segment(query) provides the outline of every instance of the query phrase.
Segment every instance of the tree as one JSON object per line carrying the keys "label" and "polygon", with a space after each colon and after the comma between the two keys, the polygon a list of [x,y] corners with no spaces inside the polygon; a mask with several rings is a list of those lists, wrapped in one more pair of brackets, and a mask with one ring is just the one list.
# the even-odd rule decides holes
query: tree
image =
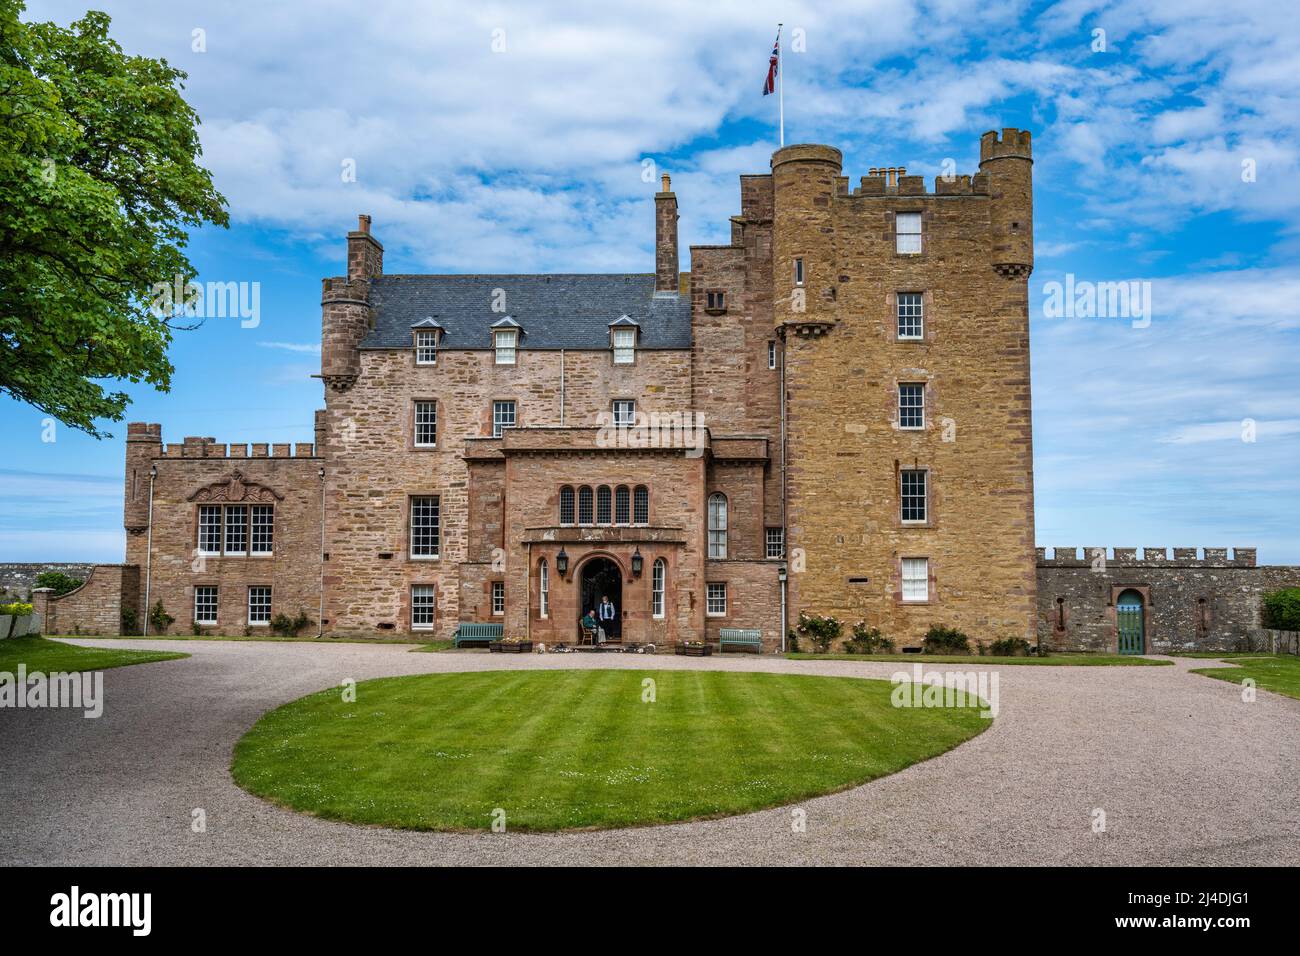
{"label": "tree", "polygon": [[59,571],[46,571],[38,574],[35,581],[37,588],[51,588],[57,597],[79,588],[84,583],[82,579],[74,577]]}
{"label": "tree", "polygon": [[172,315],[159,313],[151,292],[157,283],[189,282],[195,272],[184,252],[190,230],[206,222],[228,226],[224,199],[213,187],[210,173],[199,164],[198,116],[181,95],[186,74],[163,61],[125,54],[109,35],[110,17],[94,10],[66,29],[51,23],[23,23],[21,0],[0,0],[0,390],[96,437],[104,437],[95,420],[121,421],[129,400],[125,392],[107,390],[101,382],[144,382],[166,392],[173,369],[165,354],[172,339]]}

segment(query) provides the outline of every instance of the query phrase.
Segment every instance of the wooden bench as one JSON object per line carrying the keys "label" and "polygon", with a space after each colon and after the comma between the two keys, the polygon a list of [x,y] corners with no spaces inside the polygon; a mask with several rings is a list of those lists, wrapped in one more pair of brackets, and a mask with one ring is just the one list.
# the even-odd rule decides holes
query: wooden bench
{"label": "wooden bench", "polygon": [[502,623],[460,623],[453,637],[453,646],[459,648],[471,643],[479,643],[486,644],[493,641],[498,641],[502,639],[504,628]]}
{"label": "wooden bench", "polygon": [[761,653],[762,647],[762,631],[758,630],[727,628],[720,629],[719,652],[723,652],[729,644],[752,650],[756,653]]}

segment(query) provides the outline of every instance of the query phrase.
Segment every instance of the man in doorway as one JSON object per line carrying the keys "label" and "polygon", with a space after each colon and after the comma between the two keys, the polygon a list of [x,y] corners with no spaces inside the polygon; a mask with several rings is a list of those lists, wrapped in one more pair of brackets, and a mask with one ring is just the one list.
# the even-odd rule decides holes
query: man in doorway
{"label": "man in doorway", "polygon": [[617,616],[617,611],[607,595],[603,595],[598,608],[598,616],[602,627],[608,637],[614,640],[619,640],[619,630]]}

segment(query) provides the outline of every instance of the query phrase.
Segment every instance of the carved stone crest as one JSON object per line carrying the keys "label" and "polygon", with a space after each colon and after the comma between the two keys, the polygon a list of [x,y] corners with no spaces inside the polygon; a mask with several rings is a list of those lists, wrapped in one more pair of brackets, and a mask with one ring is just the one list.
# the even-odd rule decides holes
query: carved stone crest
{"label": "carved stone crest", "polygon": [[240,471],[235,470],[229,479],[216,482],[201,487],[188,496],[187,500],[194,502],[265,503],[272,503],[283,500],[284,496],[271,488],[245,479]]}

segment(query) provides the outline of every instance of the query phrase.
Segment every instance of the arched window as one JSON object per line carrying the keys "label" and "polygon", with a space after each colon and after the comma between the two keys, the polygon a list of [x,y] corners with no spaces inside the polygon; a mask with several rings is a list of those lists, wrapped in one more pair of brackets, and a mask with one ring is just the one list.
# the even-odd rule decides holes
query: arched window
{"label": "arched window", "polygon": [[540,617],[544,619],[549,617],[549,572],[547,560],[542,559],[539,566],[539,588],[540,602],[539,607]]}
{"label": "arched window", "polygon": [[602,485],[597,488],[596,497],[596,524],[609,524],[611,521],[611,490],[608,486]]}
{"label": "arched window", "polygon": [[588,486],[582,486],[578,492],[578,524],[591,524],[593,517],[593,496],[592,489]]}
{"label": "arched window", "polygon": [[560,489],[560,515],[559,519],[561,524],[572,524],[574,521],[574,507],[575,503],[573,487],[565,486]]}
{"label": "arched window", "polygon": [[634,491],[634,513],[633,520],[635,524],[647,524],[649,520],[649,511],[648,490],[646,486],[642,485],[636,487]]}
{"label": "arched window", "polygon": [[714,559],[725,559],[727,555],[727,499],[722,493],[715,493],[708,498],[708,557]]}
{"label": "arched window", "polygon": [[656,619],[663,619],[665,615],[665,590],[666,562],[663,558],[659,558],[654,561],[652,568],[652,617]]}
{"label": "arched window", "polygon": [[614,520],[616,524],[626,525],[630,523],[630,494],[627,486],[618,486],[615,491],[615,511]]}

